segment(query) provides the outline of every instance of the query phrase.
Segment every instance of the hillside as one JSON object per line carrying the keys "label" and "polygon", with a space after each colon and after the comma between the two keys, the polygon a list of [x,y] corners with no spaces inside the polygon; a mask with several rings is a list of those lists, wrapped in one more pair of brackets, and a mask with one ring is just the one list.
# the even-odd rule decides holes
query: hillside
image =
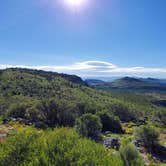
{"label": "hillside", "polygon": [[[156,104],[156,97],[149,97],[145,100],[140,102],[133,105],[133,101],[131,99],[127,100],[124,100],[118,96],[113,93],[95,89],[88,86],[80,77],[71,75],[61,74],[50,72],[41,71],[25,69],[8,69],[6,70],[1,70],[0,79],[0,102],[1,106],[0,109],[0,113],[3,117],[7,117],[24,118],[30,120],[30,121],[41,122],[49,126],[61,125],[68,126],[73,126],[76,118],[85,113],[95,113],[102,110],[106,109],[112,112],[122,120],[125,121],[129,118],[127,117],[122,117],[123,113],[116,113],[119,112],[124,111],[128,112],[130,119],[136,120],[144,114],[144,117],[151,110],[152,112],[156,110],[156,108],[161,109],[159,105]],[[122,79],[112,82],[112,86],[124,87],[126,88],[136,85],[140,87],[140,85],[144,86],[144,82],[136,79],[126,77]],[[52,118],[51,115],[54,115],[55,112],[57,118]],[[125,97],[125,93],[120,95]],[[95,81],[95,83],[99,83],[99,81]],[[145,105],[143,101],[147,101]],[[140,98],[136,96],[135,96],[134,98]],[[46,111],[48,111],[46,115]]]}
{"label": "hillside", "polygon": [[[131,161],[132,165],[143,166],[145,162],[149,164],[156,159],[156,162],[165,162],[164,156],[166,151],[165,146],[165,126],[166,110],[163,103],[155,103],[160,99],[166,97],[166,95],[153,94],[140,94],[121,92],[99,90],[93,87],[91,87],[78,76],[26,69],[8,69],[0,71],[0,162],[3,166],[7,163],[10,165],[24,165],[28,164],[45,165],[55,165],[52,163],[57,163],[57,165],[81,165],[113,165],[122,166],[126,160],[123,156],[127,157],[129,153],[135,154],[135,158]],[[143,145],[146,140],[142,140],[142,144],[138,146],[137,142],[141,138],[135,135],[135,129],[138,129],[138,133],[145,134],[143,126],[147,130],[149,135],[145,135],[146,139],[154,138],[152,144]],[[125,78],[115,84],[126,86],[127,83],[134,84],[141,84],[143,81],[135,79]],[[97,80],[90,80],[93,84],[104,83]],[[147,159],[148,153],[152,154],[152,159]],[[160,149],[164,149],[162,153],[158,153]],[[156,127],[160,131],[160,135],[156,130]],[[151,148],[155,149],[156,151],[151,151]],[[41,150],[41,154],[37,153]],[[150,134],[156,135],[154,137]],[[145,157],[144,160],[141,155]]]}
{"label": "hillside", "polygon": [[24,69],[8,69],[6,70],[2,70],[0,76],[0,113],[3,117],[7,117],[22,118],[36,123],[39,122],[43,122],[44,125],[53,126],[59,125],[66,126],[73,126],[76,118],[85,113],[94,113],[100,110],[105,109],[116,102],[116,99],[111,99],[110,94],[105,92],[96,90],[87,86],[85,82],[81,78],[74,76],[49,72],[40,71]]}

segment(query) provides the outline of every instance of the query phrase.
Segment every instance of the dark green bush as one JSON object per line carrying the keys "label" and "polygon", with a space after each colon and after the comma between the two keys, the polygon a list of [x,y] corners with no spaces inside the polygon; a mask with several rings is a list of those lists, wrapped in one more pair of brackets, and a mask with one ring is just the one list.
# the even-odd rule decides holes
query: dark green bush
{"label": "dark green bush", "polygon": [[91,114],[85,114],[83,115],[79,118],[77,119],[76,124],[76,128],[79,133],[83,136],[88,137],[93,139],[97,139],[99,136],[102,130],[102,125],[98,116]]}
{"label": "dark green bush", "polygon": [[103,111],[101,111],[96,114],[99,116],[99,117],[101,121],[103,128],[102,126],[102,130],[103,132],[107,131],[110,131],[116,133],[123,133],[122,127],[120,122],[119,118],[110,113],[109,111],[105,110]]}
{"label": "dark green bush", "polygon": [[136,130],[135,134],[137,139],[143,144],[143,146],[147,148],[147,150],[152,151],[153,147],[158,144],[159,134],[157,130],[153,127],[149,125],[145,125],[147,126],[142,126],[137,129]]}
{"label": "dark green bush", "polygon": [[126,166],[145,166],[145,164],[140,156],[140,155],[136,148],[133,144],[129,143],[126,144],[121,146],[120,150],[120,154],[123,161],[123,165]]}

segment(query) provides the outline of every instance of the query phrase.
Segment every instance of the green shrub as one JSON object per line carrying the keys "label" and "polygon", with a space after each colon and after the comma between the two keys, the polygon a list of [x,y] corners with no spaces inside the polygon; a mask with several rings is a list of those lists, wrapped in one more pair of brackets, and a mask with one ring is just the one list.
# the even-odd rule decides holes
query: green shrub
{"label": "green shrub", "polygon": [[76,128],[79,133],[83,136],[88,137],[93,139],[97,139],[98,138],[100,134],[102,129],[102,125],[98,116],[91,114],[85,114],[83,115],[79,118],[77,119],[76,124]]}
{"label": "green shrub", "polygon": [[152,150],[154,146],[158,144],[159,134],[157,130],[153,127],[149,125],[144,125],[146,126],[142,126],[138,128],[137,128],[135,133],[136,137],[144,146],[144,147],[148,148],[146,149],[150,151]]}
{"label": "green shrub", "polygon": [[133,144],[129,143],[127,144],[125,144],[121,146],[120,150],[120,154],[123,161],[123,165],[126,166],[143,166],[145,165],[141,157],[140,156],[140,155],[136,148]]}
{"label": "green shrub", "polygon": [[103,111],[98,112],[98,114],[97,114],[100,118],[102,125],[103,126],[102,129],[103,132],[108,131],[110,131],[114,133],[123,133],[122,127],[120,122],[119,118],[115,116],[109,112],[105,110]]}
{"label": "green shrub", "polygon": [[122,162],[118,154],[111,153],[101,145],[94,142],[85,138],[81,138],[74,129],[66,128],[62,128],[50,130],[39,130],[29,127],[19,127],[19,131],[14,133],[7,138],[6,141],[0,142],[0,166],[4,166],[8,165],[15,166],[32,166],[32,165],[36,166],[40,165],[45,166],[55,166],[53,165],[62,166],[83,166],[87,165],[94,166],[98,165],[109,166],[111,165],[116,166],[122,166]]}

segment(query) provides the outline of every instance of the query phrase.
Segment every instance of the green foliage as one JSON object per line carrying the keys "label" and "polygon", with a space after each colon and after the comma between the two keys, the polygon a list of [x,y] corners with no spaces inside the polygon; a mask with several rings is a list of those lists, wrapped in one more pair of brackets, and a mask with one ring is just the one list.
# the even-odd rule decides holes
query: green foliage
{"label": "green foliage", "polygon": [[98,116],[91,114],[85,114],[83,115],[79,118],[77,119],[76,124],[76,128],[79,133],[83,136],[88,137],[93,139],[97,139],[98,138],[100,134],[102,129],[102,125]]}
{"label": "green foliage", "polygon": [[145,147],[150,151],[152,150],[154,146],[158,144],[159,134],[159,132],[153,127],[149,125],[145,125],[147,126],[142,126],[135,130],[137,131],[135,133],[138,140],[141,141],[144,146]]}
{"label": "green foliage", "polygon": [[80,166],[89,165],[94,166],[99,165],[103,165],[107,166],[111,165],[118,166],[122,166],[122,162],[118,156],[114,154],[110,154],[103,146],[92,141],[84,138],[80,138],[76,132],[72,129],[68,128],[63,128],[51,130],[42,131],[42,130],[39,131],[35,129],[28,127],[19,127],[19,131],[9,136],[6,141],[0,143],[0,166],[12,165],[16,165],[20,166],[23,165],[27,166],[36,165],[51,166],[55,165],[62,166],[72,166],[76,165]]}
{"label": "green foliage", "polygon": [[103,132],[108,131],[110,131],[114,133],[123,133],[122,127],[120,122],[119,118],[115,116],[110,112],[106,110],[102,111],[101,111],[96,114],[100,117],[100,118],[103,128],[102,126],[102,130]]}
{"label": "green foliage", "polygon": [[140,155],[136,148],[133,144],[129,143],[122,145],[120,149],[120,154],[123,161],[123,165],[126,166],[145,166],[145,164],[140,156]]}
{"label": "green foliage", "polygon": [[77,112],[76,108],[75,111],[73,108],[74,106],[68,102],[64,100],[59,100],[55,101],[54,99],[45,99],[41,101],[40,105],[37,106],[38,110],[39,109],[42,114],[44,118],[43,120],[47,125],[51,127],[58,126],[73,126],[75,122],[75,118],[77,117]]}

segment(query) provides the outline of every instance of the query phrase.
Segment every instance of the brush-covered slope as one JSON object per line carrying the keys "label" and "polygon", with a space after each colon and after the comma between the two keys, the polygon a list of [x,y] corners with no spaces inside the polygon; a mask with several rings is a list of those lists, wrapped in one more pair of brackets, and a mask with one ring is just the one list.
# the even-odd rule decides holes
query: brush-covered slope
{"label": "brush-covered slope", "polygon": [[[109,93],[102,91],[97,90],[87,86],[85,82],[80,78],[76,76],[34,70],[22,69],[8,69],[6,70],[1,70],[0,75],[0,115],[3,116],[3,120],[6,117],[19,118],[23,119],[27,123],[36,123],[40,122],[47,126],[73,126],[75,123],[75,119],[86,113],[90,113],[94,114],[99,111],[106,109],[111,109],[111,104],[112,106],[115,104],[119,105],[120,101],[113,99]],[[114,110],[118,109],[115,106]],[[125,105],[124,107],[128,109]]]}
{"label": "brush-covered slope", "polygon": [[23,120],[24,122],[29,124],[34,123],[38,126],[42,125],[54,127],[55,126],[74,126],[76,119],[86,113],[90,113],[95,114],[100,111],[105,110],[111,111],[114,115],[119,117],[121,121],[136,121],[146,115],[150,111],[156,110],[157,109],[150,106],[149,101],[145,108],[145,106],[141,104],[133,104],[132,102],[123,100],[121,98],[114,96],[109,92],[104,91],[89,87],[82,79],[76,76],[42,71],[23,69],[9,69],[5,70],[1,70],[0,75],[0,117],[4,119],[9,117]]}
{"label": "brush-covered slope", "polygon": [[73,75],[60,74],[52,72],[39,71],[37,70],[22,69],[12,68],[14,69],[1,70],[0,73],[0,90],[1,94],[10,96],[15,95],[34,96],[36,96],[35,95],[39,97],[47,95],[52,96],[50,95],[55,95],[54,90],[59,87],[61,86],[59,85],[69,87],[71,82],[76,84],[85,85],[85,83],[80,77]]}

